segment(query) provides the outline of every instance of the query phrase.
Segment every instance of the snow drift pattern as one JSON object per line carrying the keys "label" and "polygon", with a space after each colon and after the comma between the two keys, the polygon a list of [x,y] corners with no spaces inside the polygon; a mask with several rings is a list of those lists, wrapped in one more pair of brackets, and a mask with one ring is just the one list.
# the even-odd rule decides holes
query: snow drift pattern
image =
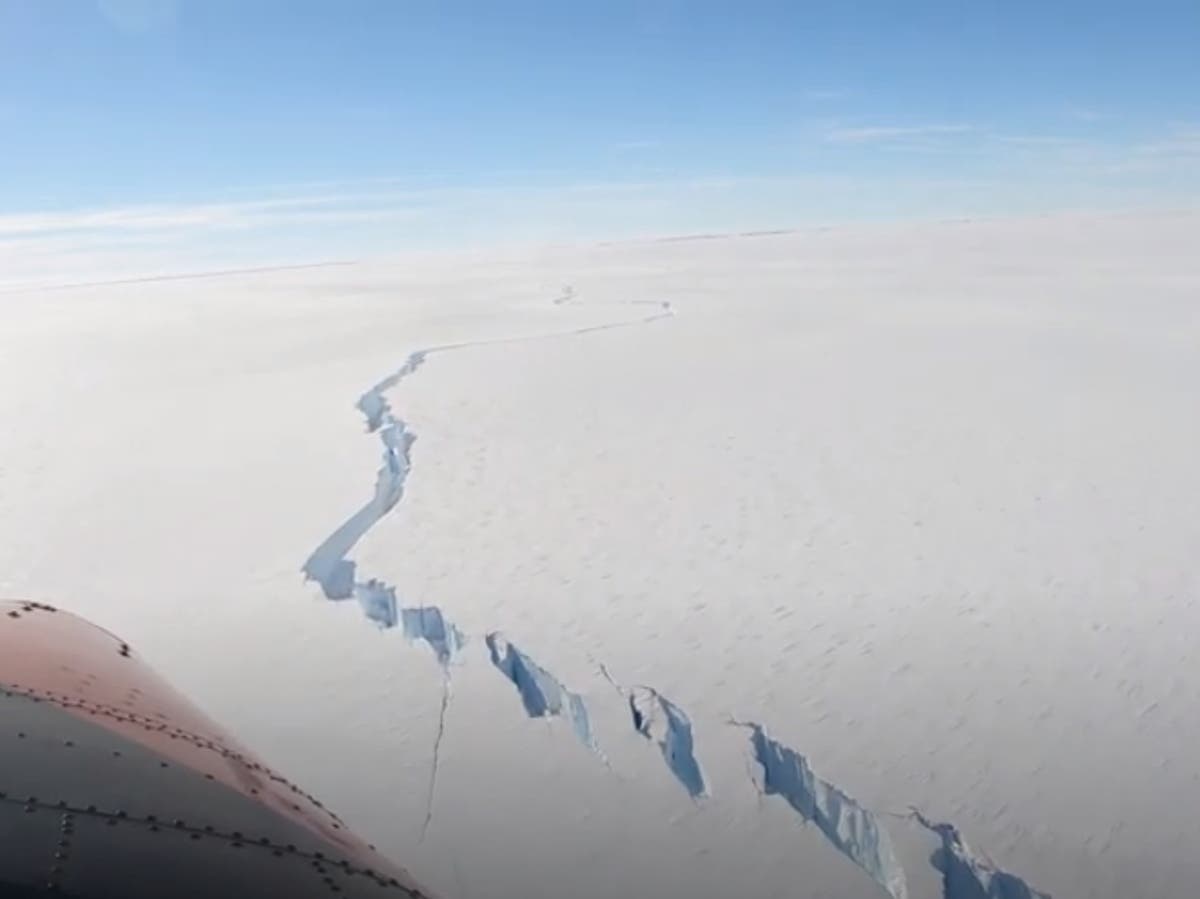
{"label": "snow drift pattern", "polygon": [[956,827],[949,823],[933,822],[914,808],[913,816],[923,827],[940,837],[942,845],[933,857],[933,864],[943,875],[943,899],[1052,899],[1049,895],[1033,888],[1021,878],[1000,870],[990,861],[971,848],[965,841]]}
{"label": "snow drift pattern", "polygon": [[599,754],[586,707],[581,697],[567,689],[563,684],[524,653],[496,632],[490,632],[485,638],[493,665],[515,685],[529,717],[567,717],[579,740],[592,751]]}
{"label": "snow drift pattern", "polygon": [[864,808],[838,788],[815,775],[804,756],[767,737],[761,725],[748,722],[745,726],[751,729],[754,753],[763,773],[762,790],[764,794],[781,796],[805,819],[814,823],[836,849],[866,872],[895,899],[907,899],[907,888],[905,874],[896,856],[889,837],[874,813]]}

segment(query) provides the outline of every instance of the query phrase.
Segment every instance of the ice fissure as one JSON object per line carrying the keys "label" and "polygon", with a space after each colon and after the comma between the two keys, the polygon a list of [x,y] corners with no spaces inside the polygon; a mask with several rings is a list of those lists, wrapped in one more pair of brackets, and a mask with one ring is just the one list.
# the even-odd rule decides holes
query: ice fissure
{"label": "ice fissure", "polygon": [[1050,895],[1037,890],[1020,877],[1000,869],[989,859],[966,843],[957,827],[950,823],[933,821],[914,808],[911,815],[921,826],[941,839],[941,846],[933,855],[931,862],[942,873],[943,899],[1051,899]]}
{"label": "ice fissure", "polygon": [[695,744],[692,723],[689,716],[676,704],[662,695],[657,689],[645,685],[623,686],[614,679],[605,666],[600,665],[601,672],[625,699],[633,728],[642,737],[657,744],[664,761],[670,771],[693,799],[704,798],[709,792],[705,777],[695,754]]}
{"label": "ice fissure", "polygon": [[[377,578],[362,578],[350,553],[368,532],[400,504],[413,466],[412,451],[418,437],[408,423],[394,412],[385,394],[426,365],[432,356],[457,350],[569,337],[651,323],[676,315],[670,301],[635,300],[605,305],[651,308],[646,315],[549,333],[444,344],[411,351],[400,366],[362,394],[355,405],[365,420],[367,432],[378,437],[383,452],[372,495],[314,549],[301,568],[306,580],[317,583],[326,599],[333,601],[355,600],[366,618],[382,629],[399,628],[408,640],[428,644],[442,670],[442,694],[433,754],[423,836],[431,821],[450,692],[450,666],[468,640],[434,603],[401,606],[395,587]],[[768,737],[760,724],[733,722],[751,730],[754,756],[762,772],[760,788],[764,794],[782,796],[804,819],[814,824],[837,850],[873,878],[894,899],[907,899],[906,877],[879,817],[834,785],[816,776],[804,756]],[[562,718],[568,722],[579,742],[607,764],[596,739],[586,701],[495,629],[483,636],[492,664],[515,688],[527,715],[532,718]],[[682,709],[651,686],[623,687],[603,672],[624,697],[631,724],[639,735],[656,744],[668,769],[694,800],[710,795],[710,787],[696,757],[692,720]],[[921,825],[940,836],[944,843],[933,861],[944,877],[944,899],[1050,899],[1015,876],[1000,871],[966,845],[953,825],[933,823],[914,812]],[[572,304],[579,296],[569,285],[550,302],[556,307]]]}
{"label": "ice fissure", "polygon": [[865,808],[841,789],[816,775],[805,756],[769,737],[760,724],[748,722],[743,725],[751,731],[751,743],[755,759],[761,769],[760,788],[765,795],[779,795],[804,819],[816,825],[832,846],[872,877],[893,899],[907,899],[906,877],[887,832],[877,815]]}

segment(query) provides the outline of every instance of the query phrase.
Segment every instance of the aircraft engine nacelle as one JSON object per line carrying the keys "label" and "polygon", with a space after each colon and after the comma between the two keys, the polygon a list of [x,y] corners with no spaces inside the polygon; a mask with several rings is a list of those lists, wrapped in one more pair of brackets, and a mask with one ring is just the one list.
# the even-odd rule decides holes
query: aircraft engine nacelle
{"label": "aircraft engine nacelle", "polygon": [[81,899],[238,899],[256,897],[432,898],[409,875],[352,834],[337,816],[242,747],[151,670],[123,640],[67,612],[33,602],[0,602],[0,895],[11,897],[50,894]]}

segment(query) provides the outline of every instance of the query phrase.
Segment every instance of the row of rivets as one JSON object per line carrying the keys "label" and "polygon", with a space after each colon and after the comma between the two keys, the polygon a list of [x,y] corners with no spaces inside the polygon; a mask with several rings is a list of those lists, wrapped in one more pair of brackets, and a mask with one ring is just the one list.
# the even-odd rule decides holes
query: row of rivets
{"label": "row of rivets", "polygon": [[307,852],[298,848],[295,844],[276,844],[267,837],[249,839],[240,831],[227,832],[218,831],[210,825],[200,828],[186,824],[182,819],[174,819],[170,825],[164,825],[155,815],[133,816],[122,810],[110,811],[98,809],[95,805],[76,807],[61,801],[55,804],[46,803],[33,796],[22,799],[9,799],[5,793],[0,793],[0,802],[23,805],[27,812],[45,809],[67,809],[61,816],[60,835],[55,856],[56,861],[62,862],[67,859],[70,847],[70,837],[74,832],[74,819],[77,814],[104,819],[109,826],[121,824],[145,826],[150,832],[160,832],[163,826],[188,834],[191,839],[196,840],[206,837],[220,840],[236,848],[251,846],[269,849],[277,858],[286,855],[307,859],[315,866],[333,865],[346,874],[366,877],[381,886],[402,890],[414,899],[424,899],[422,894],[409,891],[395,878],[388,878],[369,868],[357,868],[346,860],[331,860],[321,851]]}
{"label": "row of rivets", "polygon": [[[129,711],[86,700],[81,700],[47,691],[32,690],[16,685],[9,686],[16,689],[2,691],[5,695],[20,696],[36,701],[45,700],[64,708],[74,708],[95,716],[106,717],[121,723],[139,726],[150,732],[167,732],[167,725]],[[212,740],[176,727],[166,734],[173,739],[181,739],[205,750],[210,751],[251,771],[262,774],[272,781],[286,788],[294,794],[302,797],[329,816],[335,828],[340,830],[343,823],[339,817],[328,809],[317,799],[270,769]],[[298,805],[292,804],[293,811],[302,811]],[[212,775],[206,775],[211,781]]]}

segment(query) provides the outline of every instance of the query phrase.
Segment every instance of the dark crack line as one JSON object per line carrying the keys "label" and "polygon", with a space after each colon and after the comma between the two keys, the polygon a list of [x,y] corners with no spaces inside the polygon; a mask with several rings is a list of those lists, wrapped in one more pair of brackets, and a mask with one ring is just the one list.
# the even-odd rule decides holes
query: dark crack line
{"label": "dark crack line", "polygon": [[433,749],[433,755],[426,807],[426,813],[422,828],[420,842],[424,841],[433,818],[437,781],[440,768],[440,751],[445,732],[446,721],[450,696],[450,680],[448,670],[446,670],[442,685],[442,694],[438,722]]}

